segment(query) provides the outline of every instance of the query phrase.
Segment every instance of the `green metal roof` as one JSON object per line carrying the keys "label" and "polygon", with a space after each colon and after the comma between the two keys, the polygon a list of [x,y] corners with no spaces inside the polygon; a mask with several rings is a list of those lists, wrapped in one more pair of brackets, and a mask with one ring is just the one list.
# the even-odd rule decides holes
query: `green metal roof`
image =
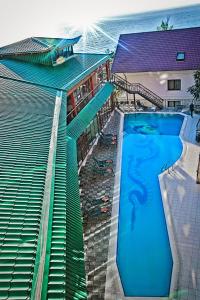
{"label": "green metal roof", "polygon": [[33,38],[28,38],[23,40],[22,40],[0,48],[0,56],[5,56],[14,54],[29,53],[38,53],[46,51],[48,51],[49,47],[49,46],[42,43],[38,41]]}
{"label": "green metal roof", "polygon": [[[56,111],[58,94],[55,90],[34,86],[16,81],[20,79],[5,63],[0,69],[0,74],[5,75],[10,70],[8,75],[16,80],[0,79],[0,144],[1,148],[0,157],[0,299],[35,299],[36,294],[41,295],[41,299],[62,299],[72,300],[87,299],[85,278],[83,237],[78,178],[78,172],[76,140],[85,129],[111,94],[113,89],[112,84],[106,83],[90,102],[66,128],[66,97],[62,98],[61,109],[58,115],[57,130],[54,123]],[[54,142],[52,144],[52,136],[57,132]]]}
{"label": "green metal roof", "polygon": [[[83,244],[81,218],[77,218],[76,223],[70,223],[69,215],[73,209],[75,216],[80,214],[80,205],[70,203],[70,211],[66,199],[67,184],[66,119],[66,97],[62,97],[61,111],[57,115],[57,129],[55,125],[56,105],[59,96],[54,90],[44,89],[15,81],[0,79],[0,194],[0,299],[27,299],[35,299],[35,291],[41,294],[41,299],[86,299],[85,285],[84,261],[80,259],[78,266],[71,255],[73,250],[83,254]],[[76,272],[77,281],[67,281],[67,272]],[[68,246],[67,242],[69,233],[76,241],[76,247]],[[38,290],[38,284],[41,278],[41,286]],[[44,261],[44,269],[39,268]],[[51,136],[55,136],[54,141]]]}
{"label": "green metal roof", "polygon": [[[57,88],[63,88],[69,90],[93,71],[100,65],[105,62],[109,59],[109,55],[103,54],[85,54],[76,54],[74,55],[64,63],[55,67],[49,66],[45,66],[21,61],[13,60],[1,60],[0,63],[5,66],[13,72],[20,76],[23,80],[54,87]],[[0,69],[0,75],[4,76]]]}
{"label": "green metal roof", "polygon": [[37,37],[33,37],[22,40],[0,48],[0,56],[6,56],[22,54],[41,53],[49,51],[53,48],[62,48],[66,47],[70,45],[73,45],[77,43],[81,37],[82,36],[80,36],[73,38],[69,39],[61,38],[57,38]]}
{"label": "green metal roof", "polygon": [[49,148],[49,143],[51,135],[52,119],[54,108],[55,94],[46,92],[36,88],[34,89],[16,82],[12,82],[0,79],[0,145],[1,149],[0,154],[0,299],[27,299],[30,295],[32,281],[37,248],[41,209],[43,198]]}

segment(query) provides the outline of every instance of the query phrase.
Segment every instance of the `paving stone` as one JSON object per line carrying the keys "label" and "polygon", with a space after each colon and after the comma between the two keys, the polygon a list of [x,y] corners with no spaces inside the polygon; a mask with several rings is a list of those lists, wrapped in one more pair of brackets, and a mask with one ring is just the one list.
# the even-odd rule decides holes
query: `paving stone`
{"label": "paving stone", "polygon": [[[110,216],[101,216],[97,218],[89,218],[86,224],[84,222],[84,232],[85,254],[85,261],[87,277],[87,281],[88,299],[95,300],[103,300],[104,298],[106,275],[106,270],[108,255],[108,251],[110,231]],[[116,154],[117,148],[114,144],[108,147],[97,145],[93,150],[92,155],[88,157],[86,164],[82,169],[81,167],[80,176],[81,198],[82,213],[90,209],[94,206],[92,200],[105,195],[110,197],[110,201],[106,205],[111,211],[112,207],[112,200],[114,185],[114,177],[109,175],[107,176],[94,175],[91,169],[94,163],[92,157],[94,156],[101,160],[108,159],[113,159],[113,169],[115,169]],[[119,129],[119,116],[116,111],[105,131],[105,133],[110,133],[117,134]]]}

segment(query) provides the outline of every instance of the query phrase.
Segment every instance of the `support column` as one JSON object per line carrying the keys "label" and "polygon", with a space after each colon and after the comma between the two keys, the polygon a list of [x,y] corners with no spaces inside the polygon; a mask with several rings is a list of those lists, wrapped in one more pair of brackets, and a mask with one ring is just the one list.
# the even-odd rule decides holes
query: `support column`
{"label": "support column", "polygon": [[108,60],[106,63],[106,69],[107,81],[109,81],[110,77],[110,63]]}
{"label": "support column", "polygon": [[91,76],[90,79],[90,85],[91,89],[92,97],[94,96],[94,87],[93,76]]}
{"label": "support column", "polygon": [[116,96],[115,98],[113,92],[110,97],[111,101],[111,110],[113,111],[115,107],[116,103],[115,99],[116,101]]}
{"label": "support column", "polygon": [[77,115],[76,103],[75,98],[73,93],[73,91],[70,95],[72,107],[73,107],[74,114]]}
{"label": "support column", "polygon": [[134,106],[136,110],[136,102],[135,93],[133,94],[134,100]]}

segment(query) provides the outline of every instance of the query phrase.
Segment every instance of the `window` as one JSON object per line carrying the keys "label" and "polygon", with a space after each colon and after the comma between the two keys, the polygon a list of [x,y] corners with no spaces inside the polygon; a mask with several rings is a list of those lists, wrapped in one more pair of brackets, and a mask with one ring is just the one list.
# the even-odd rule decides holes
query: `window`
{"label": "window", "polygon": [[176,60],[179,61],[184,61],[185,59],[185,52],[177,52]]}
{"label": "window", "polygon": [[177,79],[173,80],[168,80],[168,90],[181,90],[181,80],[180,79]]}
{"label": "window", "polygon": [[177,107],[177,106],[181,105],[181,101],[168,101],[168,107]]}
{"label": "window", "polygon": [[80,98],[82,98],[81,87],[80,86],[74,91],[74,95],[77,103],[78,102],[82,99]]}
{"label": "window", "polygon": [[84,82],[84,85],[83,83],[81,87],[82,89],[82,95],[84,96],[90,93],[91,88],[90,87],[90,81],[88,78],[88,80]]}

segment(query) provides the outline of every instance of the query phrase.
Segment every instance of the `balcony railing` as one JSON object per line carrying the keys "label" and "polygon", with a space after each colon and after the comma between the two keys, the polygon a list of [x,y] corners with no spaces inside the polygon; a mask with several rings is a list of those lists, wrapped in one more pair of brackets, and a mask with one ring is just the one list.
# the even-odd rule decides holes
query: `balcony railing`
{"label": "balcony railing", "polygon": [[82,99],[78,102],[75,108],[70,111],[67,115],[67,124],[82,110],[90,101],[100,89],[104,86],[105,82],[101,82],[91,91]]}

